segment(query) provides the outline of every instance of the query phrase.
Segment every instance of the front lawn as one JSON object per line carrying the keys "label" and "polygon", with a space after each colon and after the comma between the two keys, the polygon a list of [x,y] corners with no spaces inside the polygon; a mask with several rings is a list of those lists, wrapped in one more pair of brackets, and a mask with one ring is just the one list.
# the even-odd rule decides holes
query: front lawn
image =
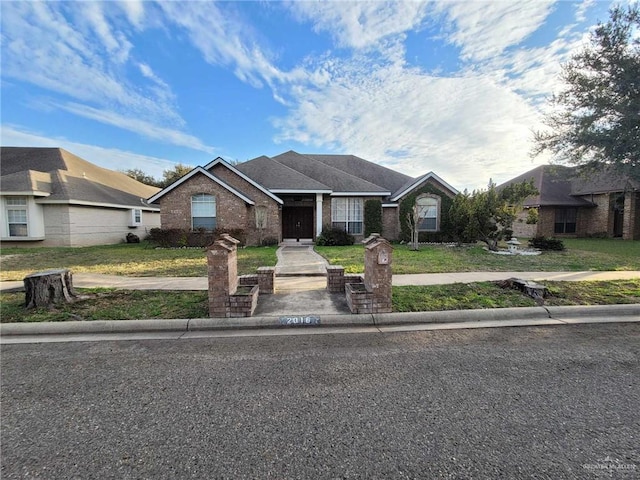
{"label": "front lawn", "polygon": [[[208,318],[207,291],[133,291],[109,289],[76,289],[83,298],[75,303],[58,305],[49,309],[41,308],[27,311],[24,307],[25,293],[0,293],[0,318],[3,323],[85,320],[108,320],[186,318]],[[411,286],[393,287],[393,312],[405,312],[453,310],[536,306],[535,301],[518,290],[501,288],[496,282],[478,282],[478,283],[429,286]],[[634,280],[583,282],[544,282],[552,294],[545,301],[545,305],[580,305],[640,303],[640,279]]]}
{"label": "front lawn", "polygon": [[[565,239],[566,252],[544,252],[538,256],[512,256],[496,255],[485,250],[482,245],[457,247],[437,245],[422,246],[419,251],[410,250],[407,245],[394,245],[393,258],[393,274],[400,274],[462,272],[475,271],[575,271],[640,270],[640,241],[625,241],[617,239]],[[342,265],[347,273],[362,273],[364,269],[364,250],[362,244],[344,247],[315,247],[316,251],[326,258],[333,265]]]}
{"label": "front lawn", "polygon": [[[394,312],[408,312],[497,308],[537,306],[534,299],[515,289],[501,288],[497,282],[478,282],[466,284],[461,283],[446,285],[393,287],[392,303]],[[545,305],[552,306],[581,305],[602,305],[640,303],[640,279],[633,280],[570,282],[542,282],[550,291],[550,296],[545,299]]]}
{"label": "front lawn", "polygon": [[[30,273],[51,269],[68,268],[74,273],[93,273],[140,277],[157,276],[170,276],[195,277],[207,275],[207,264],[205,251],[199,248],[181,249],[155,249],[144,242],[139,244],[125,244],[85,247],[25,248],[3,248],[0,257],[1,267],[0,280],[21,280]],[[248,247],[238,249],[238,274],[255,273],[256,268],[263,266],[273,266],[277,263],[276,251],[277,247]]]}

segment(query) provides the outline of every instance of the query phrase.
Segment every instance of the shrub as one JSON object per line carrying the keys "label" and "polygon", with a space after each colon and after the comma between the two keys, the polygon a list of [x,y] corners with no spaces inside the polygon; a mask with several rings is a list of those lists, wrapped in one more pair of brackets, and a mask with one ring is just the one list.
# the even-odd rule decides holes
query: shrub
{"label": "shrub", "polygon": [[151,244],[164,248],[199,247],[203,248],[211,244],[225,233],[239,240],[242,246],[246,243],[246,236],[244,230],[240,229],[217,229],[213,231],[209,231],[204,229],[191,230],[187,229],[173,229],[151,228],[148,239]]}
{"label": "shrub", "polygon": [[338,246],[353,245],[355,241],[354,237],[348,233],[344,230],[338,228],[334,228],[330,226],[324,226],[322,232],[316,240],[316,244],[320,246]]}
{"label": "shrub", "polygon": [[274,237],[267,237],[263,239],[261,243],[262,246],[274,246],[279,244],[278,239]]}
{"label": "shrub", "polygon": [[547,238],[543,236],[538,236],[529,240],[529,245],[534,248],[541,250],[548,251],[550,250],[555,251],[561,251],[566,250],[562,240],[555,238]]}
{"label": "shrub", "polygon": [[364,204],[364,236],[367,237],[374,233],[382,234],[383,223],[382,222],[382,201],[375,199],[369,199]]}

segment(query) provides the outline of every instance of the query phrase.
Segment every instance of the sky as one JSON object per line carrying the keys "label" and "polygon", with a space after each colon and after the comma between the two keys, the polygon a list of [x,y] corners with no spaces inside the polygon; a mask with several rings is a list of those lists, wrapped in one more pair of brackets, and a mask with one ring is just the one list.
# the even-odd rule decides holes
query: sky
{"label": "sky", "polygon": [[234,163],[264,155],[274,156],[292,149],[300,153],[351,154],[416,177],[432,171],[459,190],[485,188],[491,178],[498,184],[551,160],[545,156],[531,157],[533,131],[541,129],[548,97],[561,89],[560,66],[588,42],[589,34],[598,21],[607,21],[611,1],[490,0],[482,1],[244,1],[222,2],[192,1],[1,1],[1,68],[0,141],[3,146],[59,146],[91,162],[115,170],[139,169],[157,178],[177,163],[193,166],[204,165],[218,156]]}

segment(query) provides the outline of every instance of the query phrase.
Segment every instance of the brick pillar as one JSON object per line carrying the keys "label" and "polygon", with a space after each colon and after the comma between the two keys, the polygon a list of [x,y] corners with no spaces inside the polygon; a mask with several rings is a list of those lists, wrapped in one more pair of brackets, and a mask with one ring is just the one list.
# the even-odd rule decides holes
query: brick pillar
{"label": "brick pillar", "polygon": [[258,283],[259,289],[260,294],[275,294],[275,267],[259,267],[257,270]]}
{"label": "brick pillar", "polygon": [[229,317],[231,314],[230,301],[230,296],[236,293],[238,284],[237,265],[237,245],[239,241],[227,235],[223,235],[221,238],[208,247],[207,251],[208,271],[208,285],[209,313],[211,317]]}
{"label": "brick pillar", "polygon": [[392,311],[392,254],[393,248],[389,242],[377,234],[374,234],[362,242],[365,244],[365,264],[364,283],[367,290],[372,293],[372,313],[388,313]]}
{"label": "brick pillar", "polygon": [[327,266],[327,288],[330,293],[343,293],[345,290],[344,267],[340,266]]}

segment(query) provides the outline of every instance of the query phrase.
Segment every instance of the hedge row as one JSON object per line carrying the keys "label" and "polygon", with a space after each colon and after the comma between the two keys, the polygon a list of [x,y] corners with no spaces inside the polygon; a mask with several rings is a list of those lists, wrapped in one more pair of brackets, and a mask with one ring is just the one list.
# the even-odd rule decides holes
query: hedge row
{"label": "hedge row", "polygon": [[246,234],[244,230],[240,229],[216,229],[212,231],[204,229],[193,230],[176,228],[172,229],[152,228],[149,233],[148,239],[150,243],[159,247],[168,248],[191,247],[205,247],[212,244],[215,241],[223,234],[227,234],[240,241],[242,246],[246,244]]}

